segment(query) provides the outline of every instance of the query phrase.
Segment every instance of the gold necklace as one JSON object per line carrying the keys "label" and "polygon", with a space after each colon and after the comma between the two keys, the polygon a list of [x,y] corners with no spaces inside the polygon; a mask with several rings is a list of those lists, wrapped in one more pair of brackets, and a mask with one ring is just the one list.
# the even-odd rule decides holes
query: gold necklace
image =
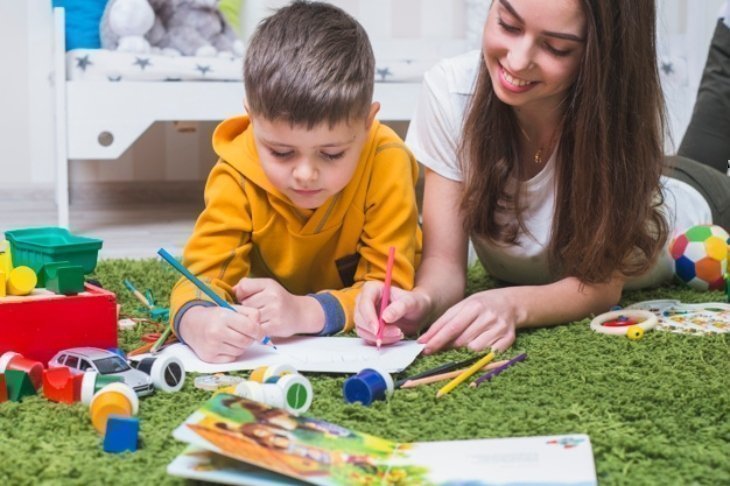
{"label": "gold necklace", "polygon": [[[543,152],[547,152],[552,149],[557,131],[557,129],[553,134],[548,145],[538,147],[537,151],[533,154],[533,160],[536,165],[542,164],[543,160],[542,156]],[[531,139],[526,132],[522,126],[518,124],[521,131],[527,140],[527,141],[531,143]],[[549,152],[547,156],[551,155]]]}

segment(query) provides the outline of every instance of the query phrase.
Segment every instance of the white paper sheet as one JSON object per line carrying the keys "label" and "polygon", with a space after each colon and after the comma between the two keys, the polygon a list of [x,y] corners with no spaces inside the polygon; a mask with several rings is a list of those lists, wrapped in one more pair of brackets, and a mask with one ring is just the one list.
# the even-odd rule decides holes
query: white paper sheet
{"label": "white paper sheet", "polygon": [[[277,351],[268,346],[258,345],[252,346],[235,362],[220,364],[203,362],[188,346],[179,343],[171,345],[159,352],[158,356],[171,354],[181,359],[187,372],[210,373],[255,369],[260,366],[267,366],[283,363],[290,364],[301,372],[356,373],[366,367],[376,367],[388,373],[400,372],[410,365],[422,350],[424,346],[414,341],[402,341],[394,345],[381,347],[380,352],[373,346],[366,344],[361,338],[335,337],[295,337],[284,340],[276,339]],[[133,360],[139,360],[151,355],[144,354],[129,358]]]}

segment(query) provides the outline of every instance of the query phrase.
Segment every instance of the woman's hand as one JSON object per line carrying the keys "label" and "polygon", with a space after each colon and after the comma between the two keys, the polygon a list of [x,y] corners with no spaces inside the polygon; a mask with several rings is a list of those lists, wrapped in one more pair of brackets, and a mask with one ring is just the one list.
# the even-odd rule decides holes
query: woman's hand
{"label": "woman's hand", "polygon": [[484,291],[474,294],[451,307],[432,325],[428,331],[419,338],[418,342],[426,345],[425,353],[430,354],[447,347],[466,347],[474,351],[482,350],[488,348],[503,351],[511,346],[515,339],[516,329],[520,317],[517,307],[512,304],[513,291],[509,288]]}
{"label": "woman's hand", "polygon": [[[392,286],[390,293],[391,301],[384,311],[382,316],[384,324],[382,339],[382,344],[392,344],[401,340],[406,335],[415,335],[423,326],[431,310],[431,299],[424,293],[417,290],[407,291]],[[383,287],[383,282],[370,281],[365,283],[358,296],[354,317],[357,334],[369,343],[374,344],[376,340],[378,327],[378,316]]]}

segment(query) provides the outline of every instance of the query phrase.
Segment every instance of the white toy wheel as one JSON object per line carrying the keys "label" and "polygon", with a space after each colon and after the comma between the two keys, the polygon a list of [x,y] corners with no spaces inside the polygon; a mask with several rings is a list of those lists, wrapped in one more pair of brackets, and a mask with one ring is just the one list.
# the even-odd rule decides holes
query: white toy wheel
{"label": "white toy wheel", "polygon": [[[658,321],[656,316],[651,311],[627,309],[612,311],[601,314],[593,319],[590,324],[590,328],[594,331],[599,333],[613,335],[625,336],[629,327],[634,326],[638,326],[645,332],[651,330],[656,326]],[[624,317],[638,321],[634,323],[629,323],[625,326],[619,326],[613,327],[605,326],[604,323],[621,318]]]}

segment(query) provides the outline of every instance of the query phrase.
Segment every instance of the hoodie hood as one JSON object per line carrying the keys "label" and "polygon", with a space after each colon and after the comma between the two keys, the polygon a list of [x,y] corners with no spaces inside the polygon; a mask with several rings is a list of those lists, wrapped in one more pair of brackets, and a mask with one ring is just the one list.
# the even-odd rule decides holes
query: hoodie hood
{"label": "hoodie hood", "polygon": [[[219,124],[213,135],[213,148],[217,155],[241,174],[250,182],[264,190],[268,195],[269,203],[280,213],[296,212],[300,214],[304,210],[294,205],[291,200],[271,183],[261,166],[254,141],[253,132],[249,117],[245,115],[228,119]],[[363,178],[374,158],[377,147],[374,139],[382,127],[376,119],[371,127],[356,169],[350,182],[339,193],[332,196],[315,210],[302,230],[318,232],[328,228],[340,225],[361,184],[369,184]]]}
{"label": "hoodie hood", "polygon": [[233,167],[250,181],[267,192],[285,200],[289,200],[267,178],[260,163],[255,146],[249,116],[239,116],[225,120],[219,124],[213,134],[212,145],[215,152],[221,159]]}

